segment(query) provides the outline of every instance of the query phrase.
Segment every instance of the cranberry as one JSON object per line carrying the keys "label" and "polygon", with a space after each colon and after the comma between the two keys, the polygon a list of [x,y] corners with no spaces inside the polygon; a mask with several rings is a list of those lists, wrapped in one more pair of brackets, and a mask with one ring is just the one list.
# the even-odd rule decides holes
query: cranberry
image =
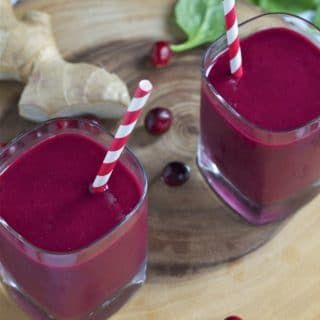
{"label": "cranberry", "polygon": [[8,143],[0,142],[0,148],[4,148],[7,144]]}
{"label": "cranberry", "polygon": [[187,182],[190,177],[190,167],[185,164],[181,162],[172,162],[168,164],[167,164],[163,170],[162,175],[162,177],[165,183],[170,186],[179,186]]}
{"label": "cranberry", "polygon": [[232,316],[228,316],[228,317],[224,319],[226,320],[241,320],[243,319],[237,316],[233,315]]}
{"label": "cranberry", "polygon": [[172,114],[170,110],[166,108],[158,107],[157,108],[151,109],[147,114],[145,120],[145,127],[148,132],[152,134],[157,135],[162,134],[169,130],[170,127],[172,123]]}
{"label": "cranberry", "polygon": [[154,66],[158,67],[162,67],[166,66],[169,62],[172,56],[172,51],[170,47],[168,42],[164,41],[158,41],[153,45],[151,53],[151,61]]}

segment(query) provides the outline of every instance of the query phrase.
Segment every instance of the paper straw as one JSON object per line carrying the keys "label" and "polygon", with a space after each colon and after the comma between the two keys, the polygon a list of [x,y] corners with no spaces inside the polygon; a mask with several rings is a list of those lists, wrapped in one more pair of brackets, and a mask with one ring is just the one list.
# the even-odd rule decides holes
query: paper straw
{"label": "paper straw", "polygon": [[224,0],[224,11],[226,28],[228,48],[229,48],[230,65],[230,69],[231,73],[234,77],[239,78],[243,75],[242,58],[240,43],[238,23],[235,0]]}
{"label": "paper straw", "polygon": [[126,112],[122,118],[120,125],[117,130],[114,138],[107,152],[102,164],[94,181],[91,187],[91,192],[96,193],[100,193],[106,191],[108,188],[107,184],[111,176],[119,158],[126,145],[130,135],[131,134],[146,103],[151,93],[152,88],[152,84],[147,80],[142,80],[139,84],[130,103]]}

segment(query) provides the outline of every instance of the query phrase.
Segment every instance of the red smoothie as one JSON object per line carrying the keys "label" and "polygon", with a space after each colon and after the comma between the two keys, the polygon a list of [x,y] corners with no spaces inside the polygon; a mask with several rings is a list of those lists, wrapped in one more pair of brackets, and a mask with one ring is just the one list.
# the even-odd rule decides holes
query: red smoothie
{"label": "red smoothie", "polygon": [[135,177],[123,164],[119,163],[116,167],[109,184],[109,192],[97,195],[90,193],[88,187],[94,178],[106,152],[104,147],[91,139],[81,135],[68,133],[55,136],[40,143],[21,156],[0,175],[0,213],[3,219],[16,231],[32,244],[42,249],[58,252],[66,252],[79,249],[90,244],[117,226],[136,205],[142,194],[142,190]]}
{"label": "red smoothie", "polygon": [[320,116],[319,82],[320,78],[320,49],[308,39],[296,32],[283,28],[272,28],[254,34],[242,41],[241,46],[243,53],[243,65],[245,72],[240,80],[234,80],[229,73],[229,55],[225,53],[218,57],[208,77],[209,81],[231,106],[243,117],[257,126],[269,130],[282,131],[295,129]]}
{"label": "red smoothie", "polygon": [[235,79],[230,76],[228,52],[224,51],[215,58],[207,74],[207,79],[203,79],[201,113],[201,146],[206,158],[213,163],[227,182],[233,186],[232,194],[240,192],[252,208],[257,208],[254,216],[246,217],[250,222],[263,223],[281,218],[287,212],[264,212],[262,217],[259,208],[284,201],[297,195],[320,180],[320,137],[318,124],[305,126],[320,116],[320,49],[300,33],[281,27],[259,31],[242,40],[241,45],[242,50],[244,75],[241,79]]}
{"label": "red smoothie", "polygon": [[44,311],[59,319],[86,319],[89,313],[97,309],[102,303],[111,298],[137,274],[145,262],[147,229],[146,216],[148,212],[144,203],[133,216],[127,217],[137,206],[144,193],[144,186],[133,170],[121,162],[117,164],[109,183],[109,190],[102,194],[90,194],[89,188],[106,153],[106,147],[100,142],[85,134],[70,131],[50,136],[35,144],[17,157],[0,175],[0,215],[7,224],[24,239],[22,243],[0,229],[0,261],[3,267],[10,275],[29,299]]}

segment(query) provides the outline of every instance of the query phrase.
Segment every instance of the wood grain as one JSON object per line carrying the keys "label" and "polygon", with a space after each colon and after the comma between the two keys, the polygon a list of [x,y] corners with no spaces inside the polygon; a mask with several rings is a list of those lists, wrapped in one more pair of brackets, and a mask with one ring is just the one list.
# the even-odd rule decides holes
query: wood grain
{"label": "wood grain", "polygon": [[[30,8],[45,10],[52,15],[54,33],[62,52],[72,61],[88,61],[101,65],[120,74],[132,90],[139,78],[148,77],[155,83],[156,88],[148,108],[160,105],[168,107],[173,111],[175,122],[169,133],[159,138],[154,138],[145,133],[141,122],[130,145],[144,164],[150,177],[150,221],[149,280],[143,288],[113,319],[122,320],[160,320],[164,319],[205,320],[222,319],[231,312],[241,315],[246,319],[320,319],[320,309],[316,298],[320,293],[320,261],[316,254],[320,246],[320,237],[316,229],[320,226],[320,218],[317,214],[320,198],[316,199],[301,212],[286,222],[259,228],[246,224],[218,201],[202,179],[195,165],[195,151],[198,132],[199,84],[199,69],[200,59],[203,49],[198,49],[186,54],[177,56],[168,68],[154,71],[145,61],[154,39],[165,38],[171,39],[171,34],[179,35],[170,22],[170,14],[174,1],[109,0],[105,1],[92,0],[62,1],[26,0],[16,8],[19,15]],[[1,105],[10,110],[0,122],[0,135],[3,140],[10,138],[22,129],[30,128],[33,124],[18,117],[15,106],[20,87],[11,84],[7,87],[0,86]],[[168,188],[160,181],[160,174],[163,167],[170,160],[186,161],[192,168],[191,180],[181,188]],[[11,320],[27,320],[26,316],[0,290],[0,315]],[[243,258],[215,267],[211,265],[241,256],[261,245],[275,235],[274,239],[259,250]],[[244,3],[239,3],[240,20],[256,14],[256,10]],[[115,123],[105,122],[105,126],[112,129]]]}

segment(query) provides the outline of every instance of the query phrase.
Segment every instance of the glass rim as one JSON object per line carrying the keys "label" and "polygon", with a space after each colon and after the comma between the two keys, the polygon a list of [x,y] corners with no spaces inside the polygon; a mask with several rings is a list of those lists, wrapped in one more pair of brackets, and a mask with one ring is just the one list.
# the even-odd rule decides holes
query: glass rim
{"label": "glass rim", "polygon": [[[113,237],[122,227],[132,220],[132,219],[143,205],[147,196],[148,186],[148,179],[146,171],[140,161],[131,150],[131,149],[125,146],[124,151],[128,153],[130,157],[135,161],[140,171],[141,171],[144,184],[142,193],[136,205],[117,226],[100,237],[91,243],[81,248],[66,252],[54,251],[43,249],[33,244],[13,228],[0,216],[0,228],[3,228],[13,236],[17,241],[22,243],[32,249],[32,250],[41,254],[53,257],[63,257],[83,254],[87,251],[97,246],[108,239]],[[100,124],[96,121],[82,118],[73,118],[63,117],[61,118],[56,118],[48,120],[36,126],[29,130],[25,130],[16,136],[4,147],[0,149],[0,154],[17,143],[27,135],[32,133],[57,121],[76,121],[80,123],[88,123],[92,124],[113,140],[114,135],[112,134]],[[62,129],[61,132],[68,129]],[[80,128],[76,128],[76,130],[81,130]]]}
{"label": "glass rim", "polygon": [[[300,131],[304,129],[312,126],[316,123],[320,123],[320,114],[319,116],[300,126],[293,129],[285,130],[273,130],[265,128],[254,123],[246,118],[242,115],[229,103],[223,97],[214,86],[210,83],[206,74],[207,68],[205,67],[206,61],[210,53],[215,47],[217,43],[222,41],[226,42],[226,34],[224,33],[211,44],[205,51],[202,57],[201,68],[201,75],[209,89],[210,93],[217,97],[220,103],[224,109],[239,120],[245,125],[251,129],[260,131],[263,134],[285,135],[289,134],[295,134]],[[296,15],[284,12],[274,12],[272,13],[264,13],[250,18],[244,21],[239,24],[239,29],[244,26],[251,22],[265,17],[272,16],[285,16],[297,19],[305,23],[311,27],[315,30],[320,34],[320,28],[311,22],[304,18]]]}

